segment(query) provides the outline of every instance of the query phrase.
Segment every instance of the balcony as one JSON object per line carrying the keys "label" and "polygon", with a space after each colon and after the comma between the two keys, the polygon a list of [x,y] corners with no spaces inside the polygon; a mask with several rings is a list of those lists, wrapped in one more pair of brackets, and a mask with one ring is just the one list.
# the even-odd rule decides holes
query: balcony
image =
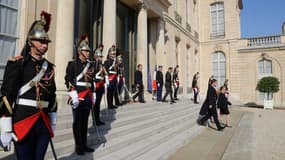
{"label": "balcony", "polygon": [[182,20],[182,18],[180,14],[176,11],[174,11],[174,14],[175,20],[181,24]]}
{"label": "balcony", "polygon": [[265,36],[263,37],[247,38],[247,46],[250,47],[257,47],[268,46],[277,45],[281,44],[281,36]]}

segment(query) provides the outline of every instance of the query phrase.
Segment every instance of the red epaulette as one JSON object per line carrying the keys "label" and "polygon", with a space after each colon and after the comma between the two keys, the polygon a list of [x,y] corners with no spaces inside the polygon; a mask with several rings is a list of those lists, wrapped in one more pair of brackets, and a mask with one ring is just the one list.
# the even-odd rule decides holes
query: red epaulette
{"label": "red epaulette", "polygon": [[12,57],[8,59],[8,61],[12,61],[13,62],[23,59],[24,57],[20,55],[17,56],[13,57]]}

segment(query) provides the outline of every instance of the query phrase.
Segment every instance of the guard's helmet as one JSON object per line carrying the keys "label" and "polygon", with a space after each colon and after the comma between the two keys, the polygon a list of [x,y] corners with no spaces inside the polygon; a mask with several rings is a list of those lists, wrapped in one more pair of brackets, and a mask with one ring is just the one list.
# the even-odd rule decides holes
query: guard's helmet
{"label": "guard's helmet", "polygon": [[48,32],[51,18],[51,14],[50,14],[46,12],[42,11],[41,16],[41,20],[38,20],[34,22],[30,29],[27,37],[29,42],[32,40],[37,40],[42,41],[51,42],[51,41],[47,33]]}
{"label": "guard's helmet", "polygon": [[78,49],[79,53],[81,51],[89,51],[90,53],[91,50],[89,46],[89,43],[87,35],[83,35],[82,34],[81,39],[78,45]]}
{"label": "guard's helmet", "polygon": [[98,48],[96,49],[94,54],[98,57],[102,57],[103,55],[100,49]]}

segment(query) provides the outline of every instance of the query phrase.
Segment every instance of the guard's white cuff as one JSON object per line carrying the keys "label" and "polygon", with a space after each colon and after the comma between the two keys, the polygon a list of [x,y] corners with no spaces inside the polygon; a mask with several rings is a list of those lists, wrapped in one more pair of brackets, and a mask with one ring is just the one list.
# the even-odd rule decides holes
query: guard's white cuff
{"label": "guard's white cuff", "polygon": [[1,132],[12,132],[12,117],[4,117],[0,118],[0,124]]}
{"label": "guard's white cuff", "polygon": [[109,83],[109,77],[107,76],[105,76],[105,82],[108,87],[109,85],[110,81]]}
{"label": "guard's white cuff", "polygon": [[78,98],[78,94],[76,90],[75,90],[68,92],[68,94],[72,99],[73,100]]}
{"label": "guard's white cuff", "polygon": [[49,115],[51,125],[55,125],[57,120],[57,112],[50,112]]}

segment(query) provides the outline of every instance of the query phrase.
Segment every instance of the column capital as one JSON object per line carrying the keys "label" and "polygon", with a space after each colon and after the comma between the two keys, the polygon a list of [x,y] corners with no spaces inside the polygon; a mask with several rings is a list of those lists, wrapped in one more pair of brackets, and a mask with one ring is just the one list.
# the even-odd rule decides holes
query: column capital
{"label": "column capital", "polygon": [[139,4],[138,3],[137,7],[139,11],[143,10],[147,11],[148,9],[147,5],[143,2]]}

